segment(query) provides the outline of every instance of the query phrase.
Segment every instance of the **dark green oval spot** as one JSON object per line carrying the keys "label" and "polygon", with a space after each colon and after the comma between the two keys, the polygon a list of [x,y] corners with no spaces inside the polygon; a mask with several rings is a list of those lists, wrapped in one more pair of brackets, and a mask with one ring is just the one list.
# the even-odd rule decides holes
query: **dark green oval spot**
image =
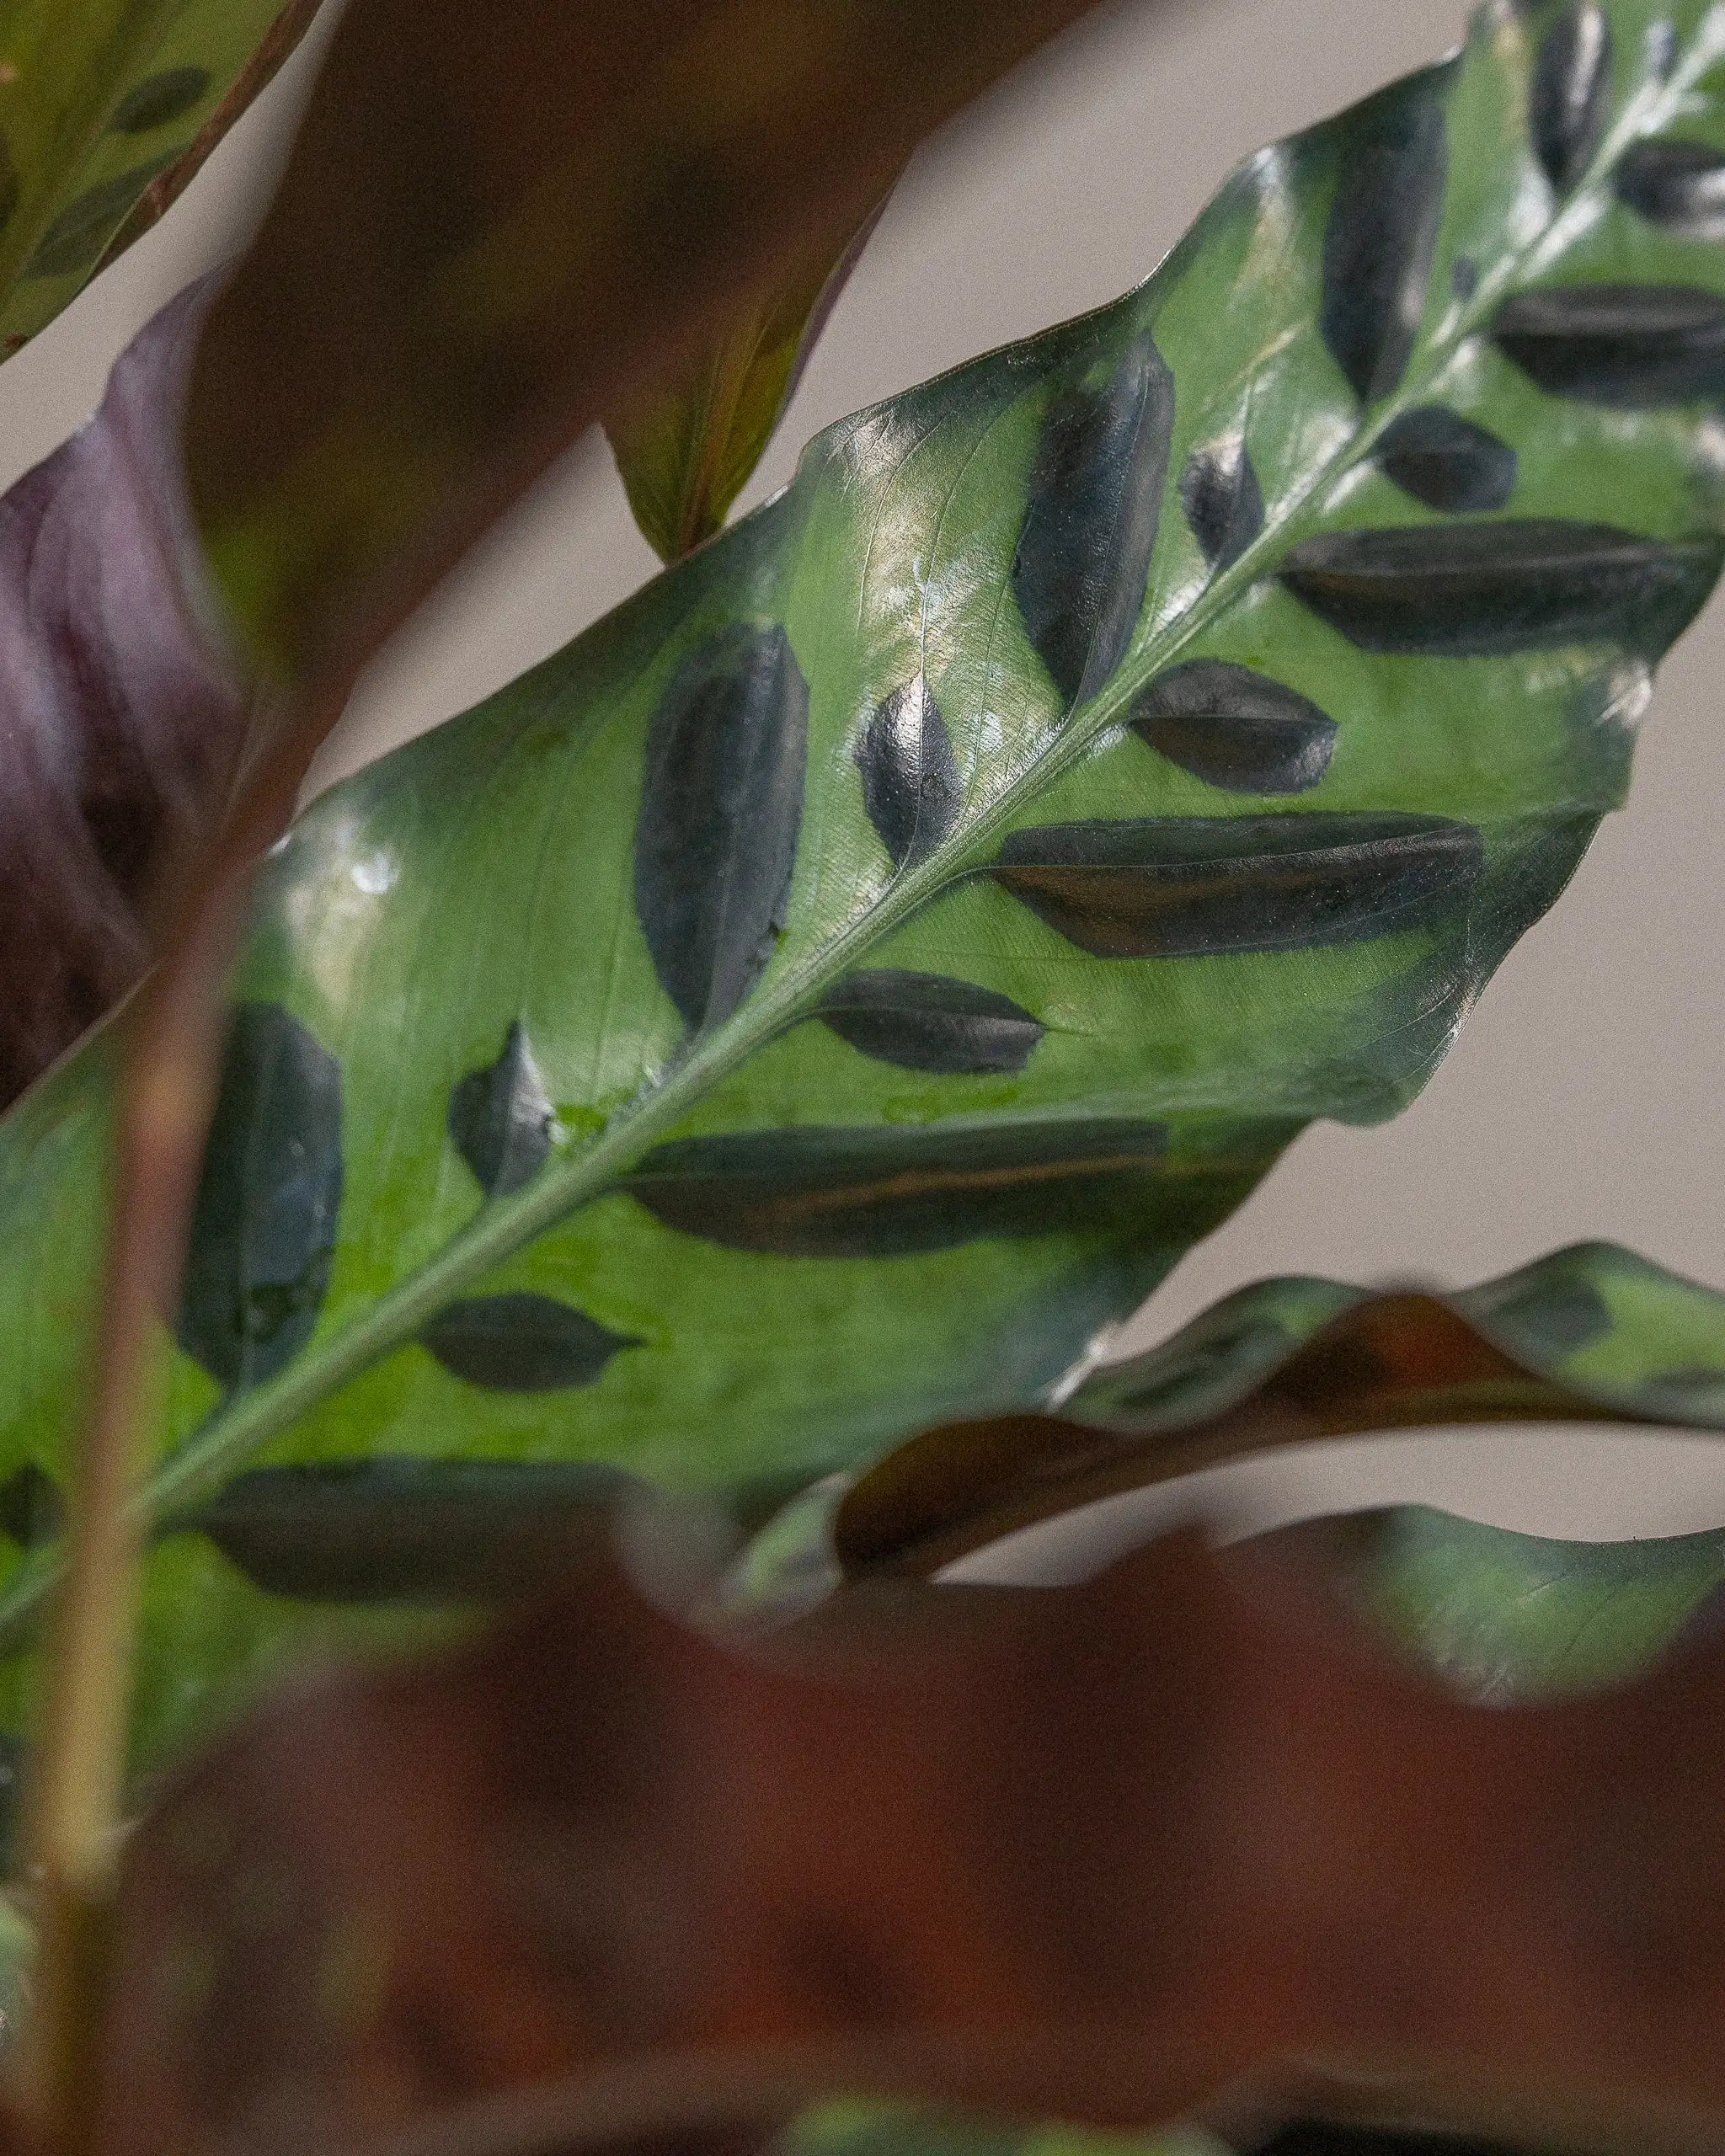
{"label": "dark green oval spot", "polygon": [[51,1541],[60,1534],[64,1522],[64,1502],[56,1482],[34,1461],[27,1461],[0,1482],[0,1530],[23,1548],[31,1549]]}
{"label": "dark green oval spot", "polygon": [[783,627],[736,624],[708,640],[682,668],[654,715],[649,731],[646,775],[637,828],[634,886],[638,914],[661,984],[692,1029],[716,1024],[741,1005],[771,958],[788,894],[803,810],[809,689]]}
{"label": "dark green oval spot", "polygon": [[1725,156],[1708,145],[1689,140],[1648,140],[1632,146],[1617,165],[1614,182],[1618,199],[1640,216],[1674,236],[1710,242],[1725,238]]}
{"label": "dark green oval spot", "polygon": [[956,826],[962,803],[960,782],[949,734],[927,681],[920,675],[881,702],[857,744],[855,756],[862,777],[865,810],[897,868],[915,864],[941,844]]}
{"label": "dark green oval spot", "polygon": [[164,70],[142,80],[123,96],[109,124],[114,131],[135,135],[150,131],[185,114],[203,98],[213,80],[209,70],[194,64]]}
{"label": "dark green oval spot", "polygon": [[1610,27],[1595,0],[1579,0],[1566,9],[1541,42],[1530,93],[1530,130],[1539,161],[1555,189],[1565,192],[1581,177],[1600,141],[1610,102],[1612,40]]}
{"label": "dark green oval spot", "polygon": [[1660,649],[1687,623],[1711,590],[1724,550],[1715,538],[1664,542],[1610,526],[1549,519],[1509,520],[1359,530],[1322,535],[1299,545],[1288,555],[1281,580],[1311,611],[1366,651],[1461,657],[1511,653],[1619,638],[1635,649]]}
{"label": "dark green oval spot", "polygon": [[1498,435],[1443,406],[1425,405],[1402,413],[1380,436],[1376,453],[1381,467],[1397,487],[1429,506],[1450,514],[1481,512],[1502,509],[1514,490],[1518,468],[1517,451]]}
{"label": "dark green oval spot", "polygon": [[1012,581],[1030,642],[1067,702],[1080,702],[1102,688],[1126,653],[1143,610],[1167,477],[1176,398],[1172,376],[1148,331],[1135,338],[1101,382],[1088,379],[1057,396],[1044,422],[1030,480],[1028,504],[1012,565]]}
{"label": "dark green oval spot", "polygon": [[598,1380],[611,1358],[622,1349],[643,1344],[638,1337],[616,1333],[574,1307],[532,1292],[513,1292],[454,1302],[436,1316],[419,1337],[425,1348],[449,1373],[476,1386],[515,1392],[535,1392],[588,1385]]}
{"label": "dark green oval spot", "polygon": [[290,1012],[272,1002],[242,1005],[230,1025],[217,1102],[206,1144],[191,1225],[178,1331],[180,1345],[220,1383],[229,1389],[255,1382],[284,1366],[309,1337],[326,1290],[335,1241],[343,1183],[340,1072],[334,1058]]}
{"label": "dark green oval spot", "polygon": [[1455,1298],[1461,1307],[1519,1352],[1538,1360],[1571,1354],[1605,1337],[1613,1325],[1611,1309],[1597,1285],[1562,1254]]}
{"label": "dark green oval spot", "polygon": [[1131,724],[1142,738],[1161,754],[1207,783],[1231,791],[1258,794],[1298,792],[1317,784],[1327,769],[1337,735],[1336,723],[1315,703],[1289,687],[1232,662],[1199,659],[1175,666],[1154,679],[1132,705]]}
{"label": "dark green oval spot", "polygon": [[1012,999],[961,979],[911,971],[882,969],[852,974],[829,992],[820,1013],[825,1025],[862,1054],[904,1068],[945,1074],[1012,1073],[1023,1069],[1044,1032],[1042,1023]]}
{"label": "dark green oval spot", "polygon": [[1162,1126],[1140,1120],[1091,1119],[980,1128],[800,1128],[676,1141],[654,1150],[624,1179],[624,1187],[667,1227],[734,1249],[795,1257],[880,1257],[939,1251],[979,1238],[1101,1232],[1143,1219],[1167,1143]]}
{"label": "dark green oval spot", "polygon": [[391,1455],[374,1460],[264,1468],[240,1475],[204,1505],[171,1521],[170,1531],[201,1531],[254,1585],[279,1596],[325,1602],[441,1602],[512,1598],[563,1572],[581,1549],[608,1535],[618,1502],[643,1486],[632,1476],[598,1463],[452,1460]]}
{"label": "dark green oval spot", "polygon": [[1474,826],[1442,818],[1386,812],[1311,813],[1227,818],[1173,818],[1090,822],[1022,830],[1008,835],[993,873],[1000,883],[1070,941],[1096,956],[1112,958],[1215,956],[1337,944],[1426,927],[1464,909],[1480,875],[1484,849]]}
{"label": "dark green oval spot", "polygon": [[1393,391],[1407,368],[1423,318],[1447,182],[1447,136],[1441,96],[1454,68],[1438,68],[1372,99],[1351,116],[1323,243],[1320,324],[1324,340],[1345,378],[1363,403],[1373,403]]}
{"label": "dark green oval spot", "polygon": [[147,186],[183,152],[178,148],[161,153],[78,195],[51,221],[21,272],[22,278],[70,275],[93,268],[118,226]]}
{"label": "dark green oval spot", "polygon": [[494,1064],[467,1075],[451,1090],[447,1121],[451,1138],[488,1196],[506,1194],[529,1182],[549,1155],[557,1118],[521,1023],[509,1026],[501,1054]]}
{"label": "dark green oval spot", "polygon": [[1219,570],[1231,565],[1263,532],[1265,512],[1263,494],[1242,435],[1237,434],[1198,447],[1191,452],[1180,479],[1181,500],[1193,532],[1211,567]]}
{"label": "dark green oval spot", "polygon": [[1495,312],[1491,334],[1500,350],[1543,391],[1618,409],[1640,409],[1696,402],[1725,395],[1725,298],[1697,286],[1590,283],[1532,291],[1509,299]]}

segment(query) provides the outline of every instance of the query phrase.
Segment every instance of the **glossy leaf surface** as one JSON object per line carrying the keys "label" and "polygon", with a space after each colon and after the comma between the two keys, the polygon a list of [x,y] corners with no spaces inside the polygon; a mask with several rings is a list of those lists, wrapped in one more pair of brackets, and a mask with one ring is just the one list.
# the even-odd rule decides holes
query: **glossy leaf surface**
{"label": "glossy leaf surface", "polygon": [[[1725,259],[1657,232],[1613,190],[1629,147],[1700,126],[1722,24],[1691,8],[1669,73],[1640,61],[1648,10],[1622,0],[1611,120],[1572,201],[1555,198],[1527,123],[1546,18],[1488,14],[1460,59],[1243,169],[1155,278],[1114,307],[911,391],[820,436],[792,488],[489,703],[414,743],[318,803],[265,867],[235,1001],[283,1009],[340,1071],[341,1211],[309,1338],[294,1358],[232,1390],[190,1357],[178,1359],[155,1495],[179,1517],[243,1471],[364,1459],[601,1461],[761,1518],[823,1474],[862,1467],[915,1428],[1036,1404],[1318,1114],[1369,1122],[1412,1097],[1503,952],[1562,889],[1600,814],[1621,798],[1652,656],[1707,588],[1725,516],[1707,410],[1684,402],[1624,412],[1537,387],[1493,328],[1526,292],[1633,269],[1725,293]],[[60,1480],[67,1400],[78,1376],[111,1049],[101,1041],[24,1102],[0,1136],[7,1323],[6,1460]],[[143,1694],[146,1752],[204,1713],[197,1673],[231,1675],[300,1623],[188,1531],[157,1554]],[[1515,486],[1500,515],[1431,508],[1380,462],[1387,430],[1439,404],[1514,450]],[[1370,319],[1339,317],[1336,277],[1384,221],[1359,190],[1407,181]],[[50,1573],[45,1550],[19,1555],[0,1607],[20,1641]],[[1411,339],[1407,294],[1429,252],[1429,286]],[[209,1173],[244,1150],[218,1129]]]}
{"label": "glossy leaf surface", "polygon": [[318,10],[315,0],[20,0],[8,8],[0,43],[0,358],[9,355],[67,306],[99,268],[160,216],[299,41]]}
{"label": "glossy leaf surface", "polygon": [[[1295,1277],[1263,1281],[1235,1293],[1146,1354],[1095,1371],[1050,1415],[1005,1417],[924,1433],[888,1455],[838,1504],[832,1532],[838,1558],[847,1568],[932,1570],[969,1549],[1101,1497],[1280,1447],[1357,1433],[1451,1425],[1567,1421],[1725,1428],[1725,1295],[1610,1244],[1577,1245],[1499,1278],[1445,1296],[1413,1291],[1376,1294],[1333,1281]],[[787,1557],[824,1539],[825,1516],[813,1513]]]}
{"label": "glossy leaf surface", "polygon": [[774,432],[841,291],[878,220],[878,210],[841,248],[815,247],[787,266],[768,292],[708,334],[671,378],[624,402],[606,419],[606,430],[638,525],[664,562],[679,559],[718,531]]}

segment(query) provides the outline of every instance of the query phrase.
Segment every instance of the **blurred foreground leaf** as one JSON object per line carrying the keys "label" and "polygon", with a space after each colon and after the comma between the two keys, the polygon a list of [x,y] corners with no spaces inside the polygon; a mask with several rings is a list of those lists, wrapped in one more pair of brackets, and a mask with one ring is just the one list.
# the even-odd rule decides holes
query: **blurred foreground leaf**
{"label": "blurred foreground leaf", "polygon": [[964,2116],[852,2101],[834,2101],[804,2114],[774,2139],[772,2156],[1229,2156],[1228,2145],[1196,2127],[1183,2127],[1147,2137],[1103,2134],[1045,2125],[1014,2128]]}
{"label": "blurred foreground leaf", "polygon": [[541,0],[497,12],[453,0],[355,0],[343,18],[270,215],[211,318],[194,384],[188,443],[194,497],[216,574],[261,670],[291,680],[347,675],[499,510],[574,435],[732,320],[740,294],[772,289],[790,264],[836,256],[922,137],[1091,5],[1092,0],[954,0],[937,9],[892,0],[627,0],[596,11]]}
{"label": "blurred foreground leaf", "polygon": [[[1086,0],[969,0],[933,14],[884,0],[805,7],[794,0],[642,0],[595,13],[540,1],[501,12],[415,0],[361,0],[344,15],[270,218],[206,321],[189,400],[190,479],[201,536],[244,655],[275,723],[215,844],[200,862],[171,864],[176,922],[167,960],[136,1006],[105,1168],[112,1194],[102,1313],[66,1511],[66,1590],[59,1600],[36,1782],[34,1861],[46,1910],[31,2087],[39,2135],[80,2148],[90,2084],[83,2000],[99,1944],[120,1797],[142,1535],[133,1499],[165,1396],[157,1326],[173,1303],[189,1234],[211,1225],[196,1195],[200,1141],[225,1104],[276,1118],[300,1105],[339,1117],[338,1081],[268,1017],[249,1031],[263,1057],[218,1089],[220,989],[252,860],[285,822],[298,781],[370,653],[483,528],[651,355],[660,360],[809,234],[852,224],[921,135],[1085,7]],[[218,1240],[238,1271],[228,1320],[249,1331],[263,1291],[270,1333],[296,1345],[328,1275],[324,1222],[340,1192],[340,1160],[319,1160],[304,1198],[267,1199],[283,1216],[259,1242],[242,1191],[213,1199]],[[279,1167],[297,1140],[277,1129],[261,1150]],[[244,1171],[254,1148],[225,1155]]]}
{"label": "blurred foreground leaf", "polygon": [[1421,1507],[1407,1507],[1316,1522],[1279,1531],[1267,1541],[1318,1566],[1395,1640],[1476,1699],[1492,1702],[1556,1696],[1625,1680],[1664,1653],[1725,1583],[1725,1530],[1626,1541],[1575,1542],[1518,1534]]}
{"label": "blurred foreground leaf", "polygon": [[[262,2144],[289,2105],[296,2136],[321,2148],[412,2152],[725,2145],[836,2088],[927,2106],[1150,2128],[1249,2076],[1263,2105],[1360,2102],[1552,2141],[1580,2120],[1596,2137],[1703,2136],[1725,2124],[1720,1901],[1725,1874],[1725,1643],[1714,1636],[1627,1689],[1530,1710],[1466,1705],[1354,1636],[1336,1610],[1261,1554],[1206,1557],[1190,1537],[1158,1546],[1082,1588],[1022,1590],[869,1584],[776,1637],[727,1643],[651,1609],[603,1565],[549,1609],[423,1668],[333,1675],[257,1716],[187,1776],[129,1847],[102,2092],[104,2156]],[[1649,1988],[1649,1952],[1681,1979]]]}

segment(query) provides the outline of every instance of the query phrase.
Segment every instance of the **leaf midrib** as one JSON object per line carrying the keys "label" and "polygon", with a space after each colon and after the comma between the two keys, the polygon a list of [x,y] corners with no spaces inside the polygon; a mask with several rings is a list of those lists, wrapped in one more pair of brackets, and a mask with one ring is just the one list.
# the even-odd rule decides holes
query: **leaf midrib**
{"label": "leaf midrib", "polygon": [[[490,1202],[431,1261],[275,1374],[218,1410],[150,1476],[134,1503],[144,1519],[190,1501],[245,1456],[377,1359],[412,1340],[440,1310],[499,1263],[613,1185],[707,1089],[770,1039],[814,1013],[824,990],[868,946],[882,939],[950,883],[977,869],[978,857],[1027,798],[1045,790],[1106,728],[1119,723],[1143,683],[1197,637],[1293,542],[1315,502],[1370,456],[1384,429],[1418,403],[1508,290],[1527,281],[1563,246],[1629,141],[1658,131],[1705,68],[1725,49],[1725,24],[1710,39],[1711,13],[1689,40],[1683,59],[1662,84],[1644,79],[1549,222],[1521,248],[1504,254],[1458,310],[1449,337],[1421,347],[1396,392],[1363,419],[1346,446],[1320,464],[1235,562],[1213,579],[1187,611],[1135,648],[1102,691],[1028,768],[979,812],[962,836],[905,872],[826,945],[767,983],[712,1033],[690,1039],[573,1161],[549,1162],[522,1191]],[[0,1653],[16,1648],[61,1571],[56,1555],[27,1557],[0,1598]],[[1240,169],[1249,172],[1267,153],[1259,151]]]}

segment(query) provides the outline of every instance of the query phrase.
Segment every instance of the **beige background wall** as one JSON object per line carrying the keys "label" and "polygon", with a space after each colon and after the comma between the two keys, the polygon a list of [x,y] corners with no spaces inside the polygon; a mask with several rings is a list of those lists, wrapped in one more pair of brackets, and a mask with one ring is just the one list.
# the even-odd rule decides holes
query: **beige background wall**
{"label": "beige background wall", "polygon": [[[1187,1261],[1139,1322],[1136,1337],[1162,1333],[1220,1292],[1268,1270],[1471,1280],[1581,1236],[1607,1235],[1724,1285],[1725,900],[1719,877],[1725,787],[1725,597],[1669,663],[1644,732],[1631,808],[1609,823],[1564,901],[1507,963],[1422,1102],[1387,1130],[1313,1130],[1236,1220]],[[996,97],[918,160],[889,211],[749,499],[783,483],[801,441],[825,422],[986,347],[1114,296],[1153,267],[1236,158],[1434,56],[1461,32],[1461,0],[1187,0],[1185,6],[1111,13],[1067,40],[1056,61]],[[578,447],[375,667],[318,770],[323,783],[498,686],[622,598],[653,568],[601,447]],[[234,248],[289,124],[305,67],[298,62],[206,169],[178,211],[88,298],[6,368],[0,484],[51,446],[94,404],[107,365],[134,328],[175,288]],[[1420,1486],[1482,1514],[1585,1534],[1725,1523],[1725,1446],[1674,1446],[1652,1475],[1645,1444],[1602,1444],[1578,1476],[1573,1448],[1471,1441],[1392,1449],[1390,1483],[1356,1448],[1325,1487],[1375,1497]],[[1309,1462],[1287,1487],[1284,1509],[1322,1498]]]}

